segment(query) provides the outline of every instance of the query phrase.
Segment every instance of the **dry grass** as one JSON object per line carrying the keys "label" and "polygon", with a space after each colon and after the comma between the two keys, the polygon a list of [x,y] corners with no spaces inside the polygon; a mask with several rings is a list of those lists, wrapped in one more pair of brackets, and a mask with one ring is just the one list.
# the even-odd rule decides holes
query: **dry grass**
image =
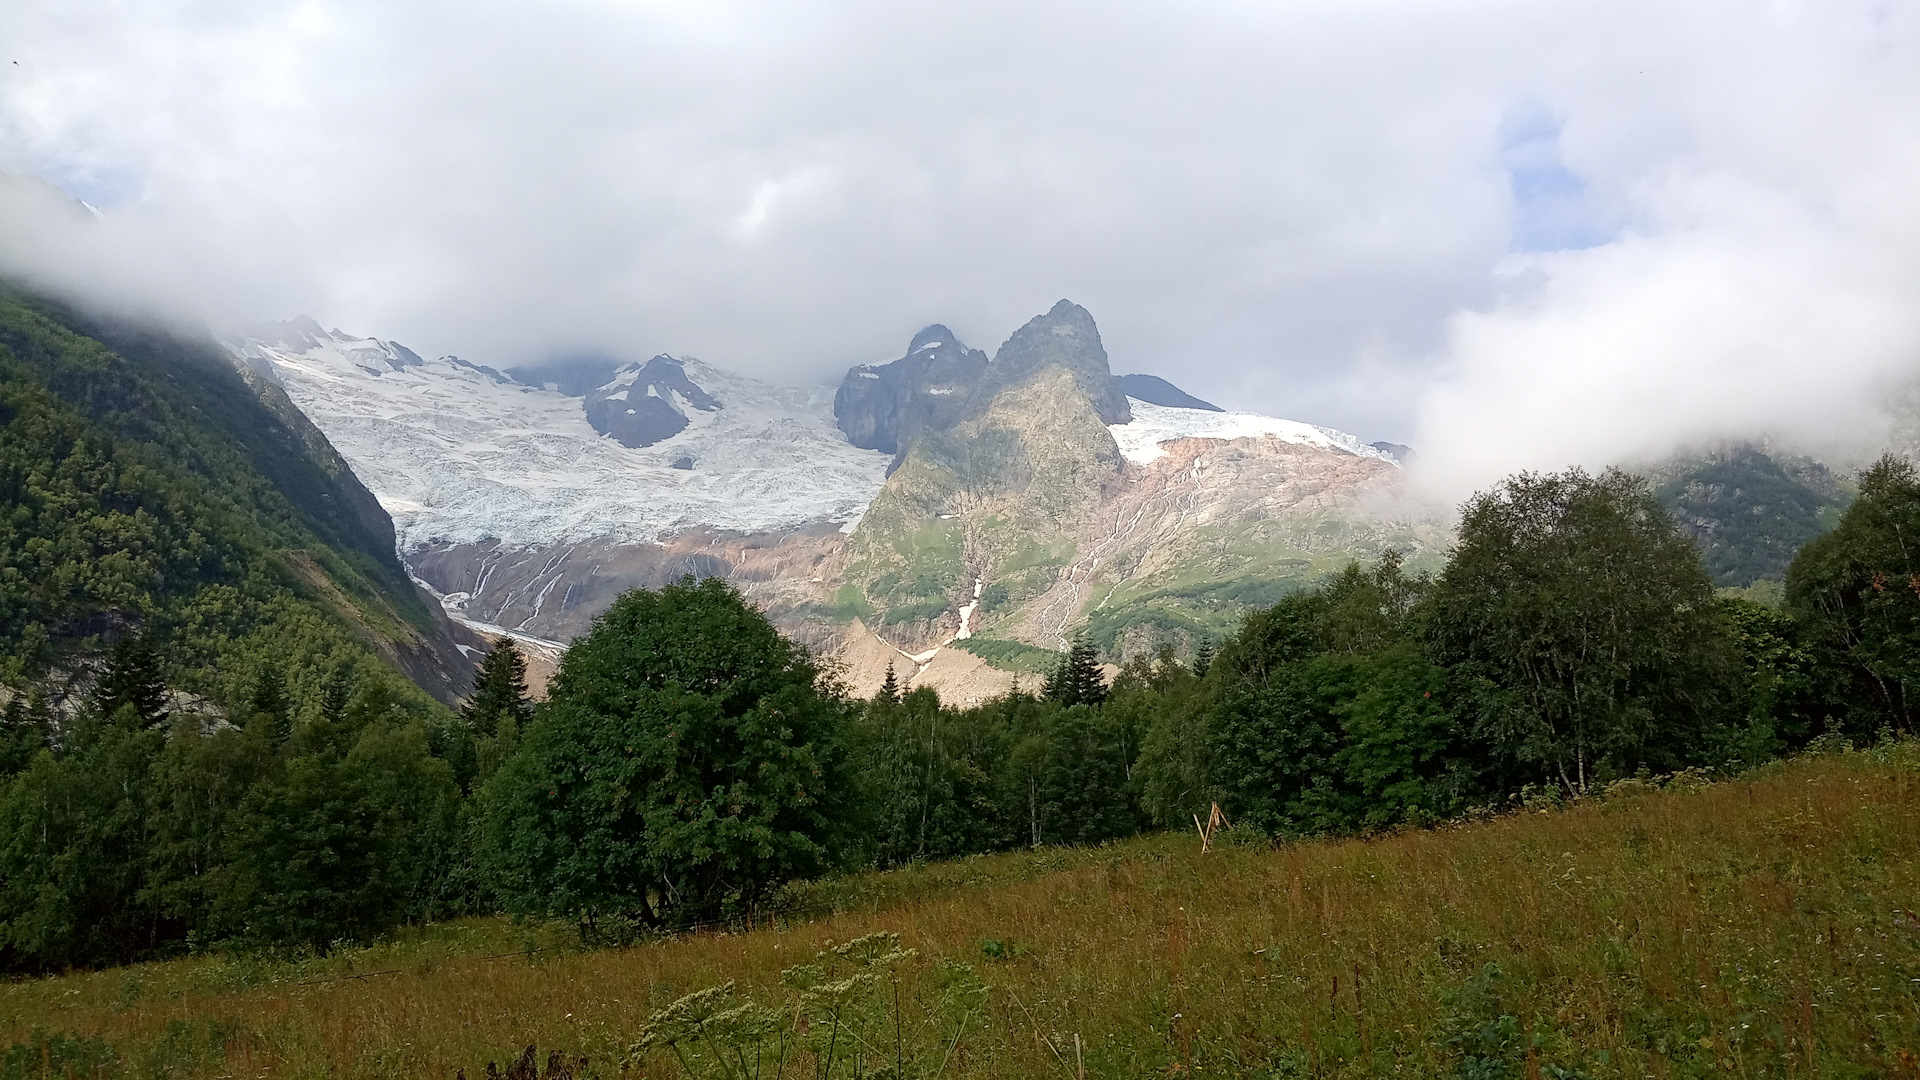
{"label": "dry grass", "polygon": [[[1875,751],[1803,759],[1699,790],[1629,793],[1572,808],[1376,839],[1220,850],[1201,857],[1191,836],[1159,836],[1099,849],[1012,854],[854,879],[815,891],[844,910],[795,926],[581,953],[563,935],[485,919],[424,929],[386,946],[303,963],[212,957],[9,984],[0,989],[0,1077],[39,1075],[42,1063],[112,1060],[119,1075],[445,1077],[512,1059],[530,1041],[592,1057],[596,1075],[679,1076],[671,1054],[622,1062],[652,1009],[722,981],[795,1016],[779,973],[834,942],[885,929],[919,954],[903,966],[904,1041],[923,1050],[941,1041],[925,1026],[943,957],[971,963],[992,989],[944,1070],[953,1076],[1456,1075],[1468,1050],[1491,1056],[1480,1075],[1553,1076],[1558,1067],[1596,1076],[1920,1076],[1920,784],[1920,748],[1906,742]],[[865,1065],[894,1052],[870,1037]],[[786,1074],[814,1076],[814,1061],[796,1060]]]}

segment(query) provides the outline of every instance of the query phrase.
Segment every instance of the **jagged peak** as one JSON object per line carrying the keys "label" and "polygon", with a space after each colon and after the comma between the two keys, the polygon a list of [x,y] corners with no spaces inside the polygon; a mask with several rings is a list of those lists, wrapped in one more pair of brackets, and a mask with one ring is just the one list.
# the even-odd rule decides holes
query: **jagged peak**
{"label": "jagged peak", "polygon": [[998,386],[1008,386],[1023,381],[1044,368],[1056,366],[1071,371],[1105,424],[1125,423],[1132,417],[1126,396],[1114,384],[1111,368],[1095,322],[1087,309],[1063,297],[1046,313],[1035,317],[1014,332],[998,350],[989,369],[989,378]]}
{"label": "jagged peak", "polygon": [[945,325],[935,323],[927,326],[914,335],[908,347],[909,354],[925,349],[929,349],[947,345],[955,345],[965,348]]}
{"label": "jagged peak", "polygon": [[676,393],[692,407],[704,411],[712,411],[721,407],[721,402],[688,375],[686,362],[663,352],[642,363],[629,363],[620,368],[613,379],[588,396],[603,396],[626,387],[650,387],[662,392],[669,391]]}
{"label": "jagged peak", "polygon": [[244,331],[245,335],[266,345],[303,350],[318,347],[329,341],[337,340],[337,332],[330,333],[310,316],[302,314],[285,321],[268,321],[247,326]]}

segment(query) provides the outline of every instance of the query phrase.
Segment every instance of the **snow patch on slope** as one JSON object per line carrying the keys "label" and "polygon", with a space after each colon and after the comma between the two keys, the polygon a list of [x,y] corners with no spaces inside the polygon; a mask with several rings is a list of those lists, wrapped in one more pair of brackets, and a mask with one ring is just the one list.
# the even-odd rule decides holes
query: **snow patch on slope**
{"label": "snow patch on slope", "polygon": [[[232,341],[228,346],[239,360],[277,382],[324,433],[392,516],[403,552],[433,541],[464,543],[495,539],[519,546],[598,538],[645,542],[698,526],[725,530],[760,531],[856,520],[883,484],[889,455],[852,447],[834,425],[831,389],[767,385],[687,358],[685,373],[724,406],[716,411],[687,410],[693,426],[650,446],[632,449],[593,430],[580,399],[519,382],[451,356],[424,361],[399,345],[333,331]],[[689,457],[693,469],[671,467]]]}
{"label": "snow patch on slope", "polygon": [[1108,425],[1125,459],[1140,464],[1149,464],[1167,453],[1159,444],[1186,438],[1230,439],[1268,437],[1286,442],[1398,463],[1390,455],[1360,441],[1357,437],[1337,430],[1245,412],[1219,412],[1157,405],[1129,397],[1133,418],[1129,424]]}

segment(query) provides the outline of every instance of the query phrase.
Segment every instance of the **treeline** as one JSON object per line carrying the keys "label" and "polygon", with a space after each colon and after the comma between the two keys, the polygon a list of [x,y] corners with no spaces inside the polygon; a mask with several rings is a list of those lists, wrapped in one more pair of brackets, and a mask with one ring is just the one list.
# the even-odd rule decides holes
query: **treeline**
{"label": "treeline", "polygon": [[85,708],[59,720],[30,692],[9,697],[0,747],[0,963],[18,970],[104,963],[227,943],[323,948],[410,921],[492,910],[570,919],[603,940],[765,908],[786,882],[844,870],[1033,845],[1091,843],[1190,822],[1218,803],[1241,830],[1283,837],[1420,825],[1536,792],[1570,798],[1635,774],[1759,762],[1825,736],[1862,740],[1913,726],[1908,690],[1920,676],[1920,572],[1905,543],[1920,532],[1920,478],[1894,458],[1874,465],[1838,527],[1799,552],[1781,610],[1716,596],[1696,549],[1638,480],[1621,473],[1517,476],[1466,505],[1455,551],[1439,576],[1409,576],[1392,556],[1258,611],[1219,646],[1132,662],[1109,683],[1084,641],[1039,688],[960,710],[921,690],[856,699],[721,580],[627,593],[575,643],[539,706],[527,703],[522,663],[509,644],[492,653],[459,717],[401,693],[372,669],[263,666],[221,718],[174,708],[163,678],[166,641],[147,635],[122,640]]}

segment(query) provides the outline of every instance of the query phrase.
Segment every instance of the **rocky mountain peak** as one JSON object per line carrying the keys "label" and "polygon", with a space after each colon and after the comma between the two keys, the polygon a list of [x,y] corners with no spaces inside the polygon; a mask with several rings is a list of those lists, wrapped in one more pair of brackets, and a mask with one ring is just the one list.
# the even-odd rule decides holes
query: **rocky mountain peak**
{"label": "rocky mountain peak", "polygon": [[618,369],[610,381],[587,394],[584,401],[585,414],[593,428],[632,448],[651,446],[686,429],[691,422],[689,411],[714,412],[722,405],[710,392],[691,381],[681,360],[662,353],[641,364],[628,364]]}
{"label": "rocky mountain peak", "polygon": [[1013,333],[996,354],[988,372],[996,389],[1016,385],[1046,367],[1060,367],[1070,372],[1105,424],[1122,424],[1132,419],[1126,396],[1116,385],[1093,317],[1082,307],[1063,298],[1044,314],[1033,319]]}
{"label": "rocky mountain peak", "polygon": [[[945,325],[931,324],[914,335],[904,356],[887,364],[856,366],[849,371],[835,396],[835,421],[854,446],[895,454],[898,465],[915,439],[924,433],[944,431],[982,412],[1002,391],[1030,383],[1040,372],[1055,368],[1067,371],[1104,424],[1126,423],[1132,418],[1125,389],[1113,376],[1093,317],[1082,307],[1064,299],[1013,333],[990,362],[984,352],[964,346]],[[1187,397],[1161,380],[1152,380],[1183,399]]]}
{"label": "rocky mountain peak", "polygon": [[908,351],[910,355],[921,350],[959,344],[958,340],[947,327],[941,324],[931,324],[915,334],[909,345]]}
{"label": "rocky mountain peak", "polygon": [[412,350],[396,342],[372,338],[358,338],[338,330],[326,330],[310,316],[301,315],[284,322],[266,322],[247,327],[239,343],[303,353],[317,350],[338,355],[371,375],[423,365],[424,360]]}
{"label": "rocky mountain peak", "polygon": [[1187,393],[1166,380],[1156,376],[1143,374],[1114,375],[1114,383],[1121,393],[1130,398],[1156,405],[1213,412],[1225,412],[1221,407]]}
{"label": "rocky mountain peak", "polygon": [[859,365],[849,371],[835,397],[835,421],[854,446],[901,455],[920,432],[944,430],[963,419],[973,407],[989,361],[985,353],[963,345],[945,325],[933,324],[914,335],[904,356],[885,365]]}

